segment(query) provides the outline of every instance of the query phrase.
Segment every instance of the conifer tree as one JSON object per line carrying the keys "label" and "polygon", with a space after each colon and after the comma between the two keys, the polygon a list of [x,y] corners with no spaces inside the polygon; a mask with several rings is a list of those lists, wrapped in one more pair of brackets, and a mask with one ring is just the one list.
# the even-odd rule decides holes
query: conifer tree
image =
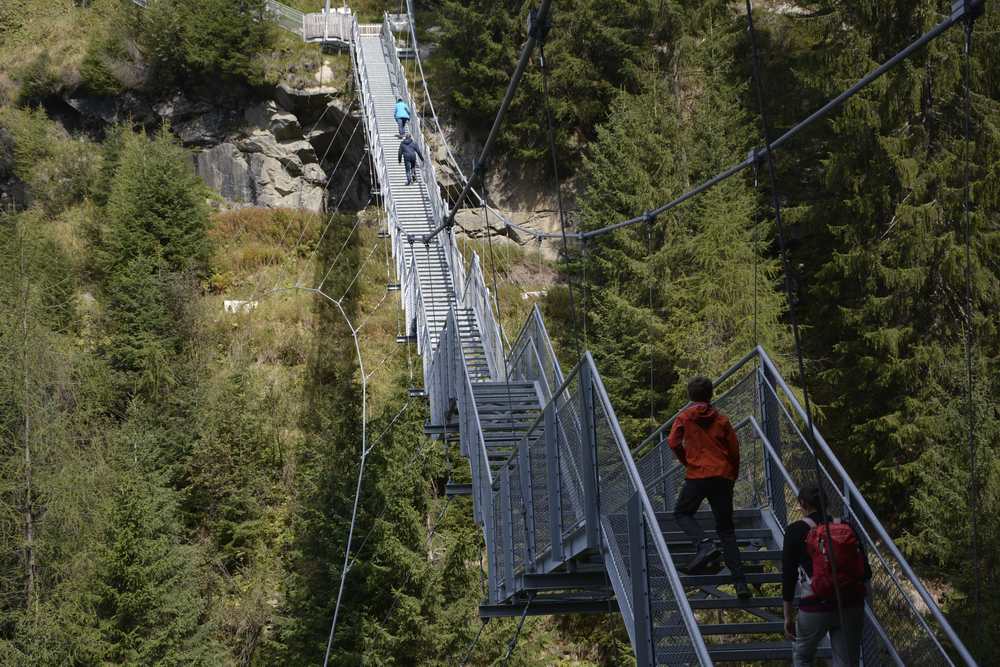
{"label": "conifer tree", "polygon": [[[585,270],[589,285],[591,346],[628,435],[635,441],[666,416],[667,407],[682,405],[686,380],[695,373],[718,374],[759,342],[779,356],[786,352],[789,336],[780,322],[784,302],[778,291],[776,262],[763,256],[770,232],[767,222],[758,219],[756,196],[745,182],[732,180],[659,220],[589,241],[586,255],[568,268],[581,280]],[[706,23],[714,38],[678,62],[679,77],[671,82],[652,63],[643,75],[643,90],[637,94],[622,93],[585,162],[586,192],[581,199],[582,229],[598,228],[654,208],[743,154],[752,143],[748,118],[741,106],[741,91],[726,53],[738,36],[727,9]]]}
{"label": "conifer tree", "polygon": [[204,186],[195,173],[189,155],[164,128],[151,138],[142,132],[127,134],[122,141],[107,207],[108,224],[103,234],[97,258],[99,268],[108,273],[121,268],[134,257],[161,258],[169,272],[204,271],[210,249],[206,234],[208,219]]}
{"label": "conifer tree", "polygon": [[221,651],[213,636],[202,591],[207,579],[201,570],[203,561],[197,548],[181,543],[172,494],[154,476],[142,470],[142,435],[123,432],[120,471],[110,500],[108,531],[97,558],[96,608],[101,640],[106,647],[105,660],[122,663],[180,665],[219,664]]}

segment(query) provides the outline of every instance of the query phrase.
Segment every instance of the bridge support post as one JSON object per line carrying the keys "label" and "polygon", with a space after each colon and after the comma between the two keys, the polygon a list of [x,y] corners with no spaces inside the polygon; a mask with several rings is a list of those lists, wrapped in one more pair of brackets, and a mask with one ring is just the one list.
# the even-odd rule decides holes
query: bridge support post
{"label": "bridge support post", "polygon": [[504,557],[504,598],[513,593],[514,575],[513,559],[514,555],[512,524],[512,509],[510,493],[510,486],[511,482],[509,466],[505,466],[501,469],[500,480],[500,498],[501,504],[500,513],[500,524],[499,529]]}
{"label": "bridge support post", "polygon": [[646,555],[645,525],[639,493],[634,493],[628,502],[627,509],[630,578],[632,586],[632,613],[637,667],[651,667],[654,663],[654,654],[652,641],[648,571]]}
{"label": "bridge support post", "polygon": [[531,462],[528,447],[529,442],[525,441],[518,449],[518,467],[522,492],[523,512],[525,532],[525,572],[535,572],[535,536],[533,490],[532,478],[535,473],[531,468]]}
{"label": "bridge support post", "polygon": [[562,501],[559,470],[558,421],[556,415],[556,401],[550,400],[543,410],[545,446],[546,456],[546,490],[548,498],[551,551],[551,559],[555,562],[561,562],[564,556],[562,546]]}
{"label": "bridge support post", "polygon": [[585,362],[580,366],[581,420],[581,444],[580,461],[584,500],[584,517],[587,548],[600,549],[599,528],[599,499],[596,430],[594,414],[593,385],[592,366]]}
{"label": "bridge support post", "polygon": [[[782,453],[781,430],[781,407],[773,389],[776,379],[763,364],[759,371],[759,394],[761,398],[761,405],[763,430],[776,455],[780,458]],[[767,491],[771,506],[775,516],[781,525],[787,524],[787,510],[784,492],[784,480],[779,470],[770,457],[765,457],[765,464],[764,468]]]}

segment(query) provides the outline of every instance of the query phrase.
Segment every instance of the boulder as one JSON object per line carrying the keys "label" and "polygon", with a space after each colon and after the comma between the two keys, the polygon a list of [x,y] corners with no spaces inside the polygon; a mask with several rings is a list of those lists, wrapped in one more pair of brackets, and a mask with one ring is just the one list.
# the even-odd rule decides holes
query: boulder
{"label": "boulder", "polygon": [[244,154],[232,143],[226,142],[197,154],[197,171],[206,183],[228,201],[243,203],[252,203],[256,200],[251,185],[249,168]]}

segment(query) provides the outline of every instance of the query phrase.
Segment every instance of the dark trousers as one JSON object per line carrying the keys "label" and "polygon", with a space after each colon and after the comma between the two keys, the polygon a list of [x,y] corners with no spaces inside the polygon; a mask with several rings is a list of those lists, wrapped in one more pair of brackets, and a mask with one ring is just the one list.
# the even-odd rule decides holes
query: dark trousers
{"label": "dark trousers", "polygon": [[406,173],[406,184],[408,185],[417,180],[416,175],[416,158],[411,159],[404,156],[404,161]]}
{"label": "dark trousers", "polygon": [[399,136],[403,136],[407,122],[409,121],[409,118],[396,118],[398,124],[399,132]]}
{"label": "dark trousers", "polygon": [[679,494],[675,508],[674,516],[677,524],[689,536],[696,548],[705,539],[704,530],[694,516],[706,498],[714,516],[716,531],[723,548],[723,555],[727,566],[735,578],[740,579],[744,577],[735,532],[733,502],[735,481],[720,477],[699,479],[686,479]]}

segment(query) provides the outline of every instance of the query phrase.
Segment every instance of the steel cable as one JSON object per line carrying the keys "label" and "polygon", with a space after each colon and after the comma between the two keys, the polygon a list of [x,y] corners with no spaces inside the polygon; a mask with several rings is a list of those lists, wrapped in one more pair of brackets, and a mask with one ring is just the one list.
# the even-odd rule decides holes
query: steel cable
{"label": "steel cable", "polygon": [[[791,266],[788,255],[780,198],[778,194],[778,181],[774,164],[773,147],[770,140],[771,132],[764,100],[762,76],[760,70],[756,31],[753,20],[752,0],[745,0],[747,15],[748,31],[750,35],[753,77],[765,145],[765,157],[771,189],[771,198],[783,267],[785,290],[790,324],[792,329],[807,426],[806,440],[812,454],[817,485],[822,490],[822,471],[814,435],[814,421],[808,382],[794,292],[792,285]],[[835,552],[830,548],[829,553],[838,614],[841,626],[844,627],[843,603]],[[818,495],[820,515],[826,532],[827,544],[832,544],[831,531],[824,493]]]}

